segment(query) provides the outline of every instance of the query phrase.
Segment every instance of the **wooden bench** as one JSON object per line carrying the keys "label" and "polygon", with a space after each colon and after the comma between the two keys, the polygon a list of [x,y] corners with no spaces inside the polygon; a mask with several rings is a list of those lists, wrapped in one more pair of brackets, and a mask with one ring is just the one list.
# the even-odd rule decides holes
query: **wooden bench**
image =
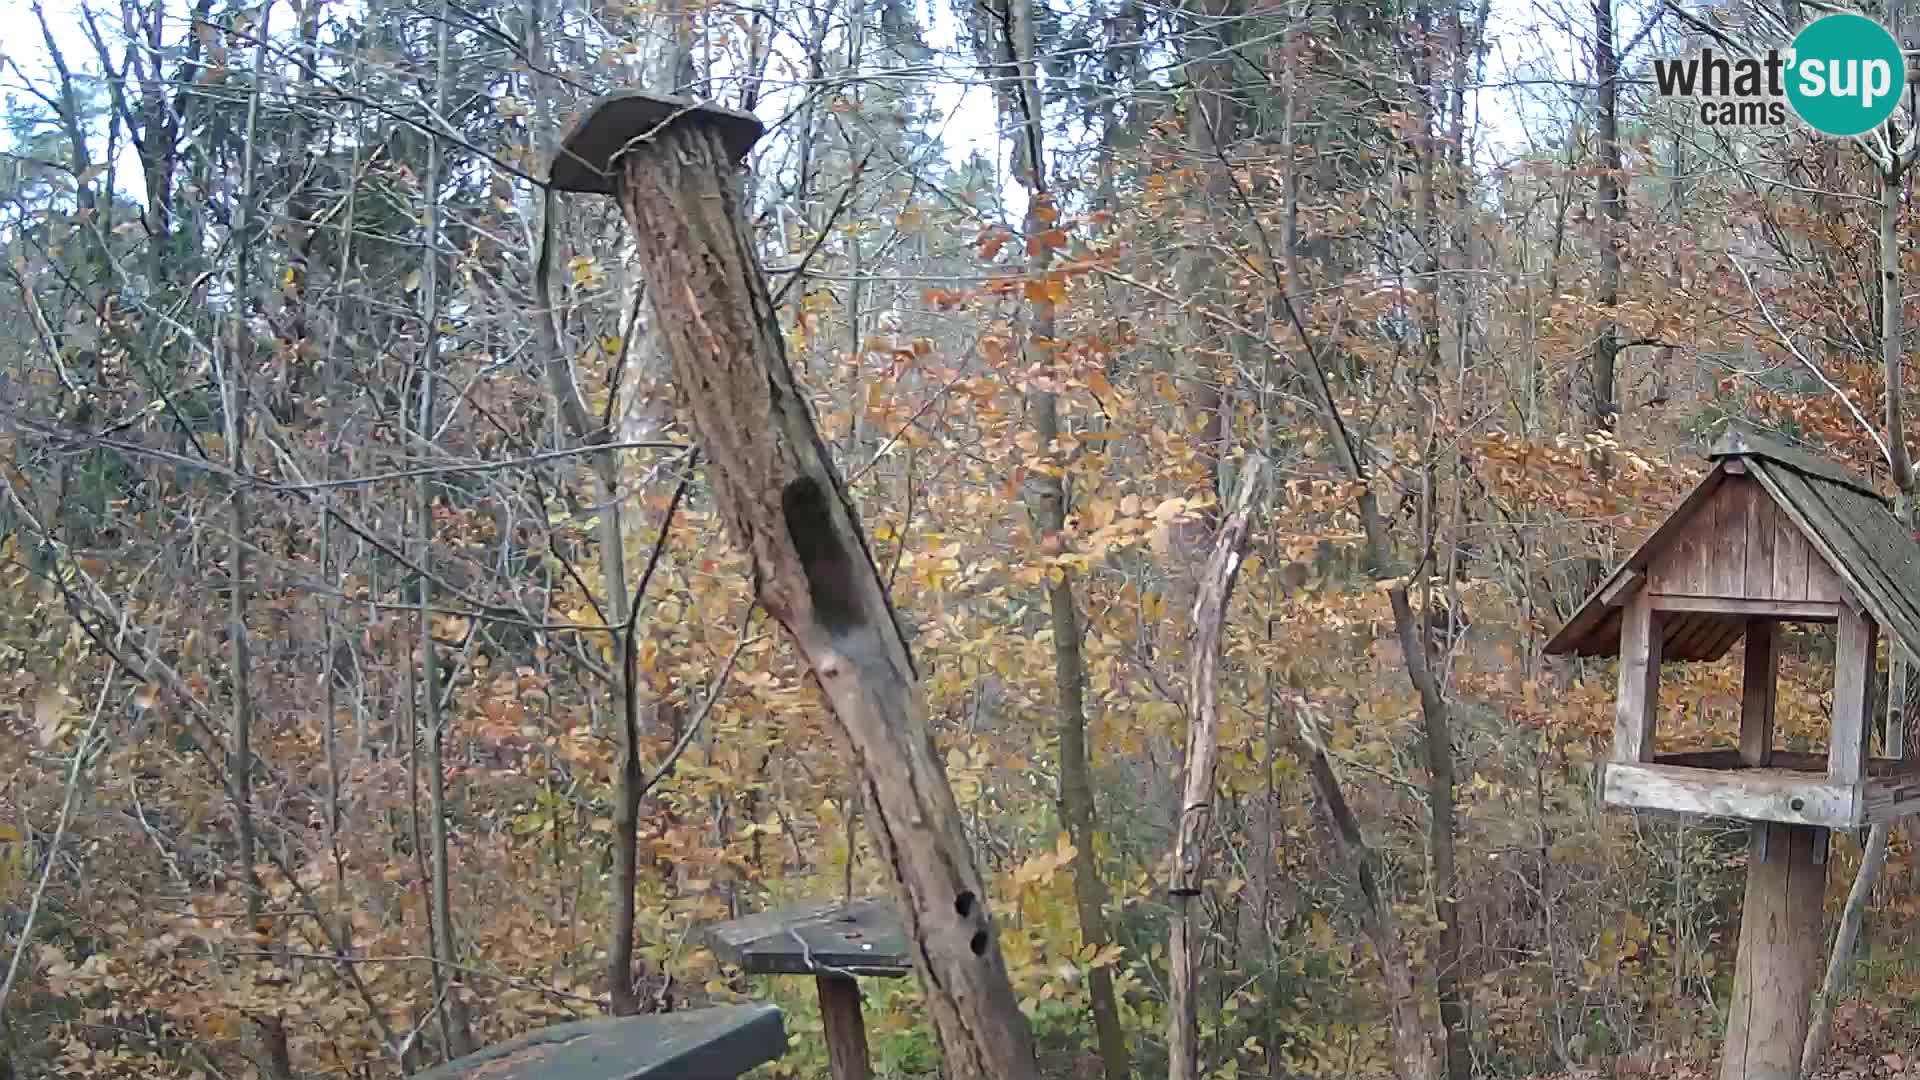
{"label": "wooden bench", "polygon": [[897,909],[889,903],[863,899],[850,904],[812,904],[776,910],[710,926],[705,934],[714,954],[751,974],[807,974],[815,978],[834,1080],[870,1080],[872,1073],[857,976],[896,978],[914,973],[909,942]]}
{"label": "wooden bench", "polygon": [[416,1080],[732,1080],[756,1066],[779,1059],[787,1048],[782,1014],[775,1005],[757,1004],[706,1008],[643,1016],[596,1019],[555,1025],[482,1050],[416,1076]]}

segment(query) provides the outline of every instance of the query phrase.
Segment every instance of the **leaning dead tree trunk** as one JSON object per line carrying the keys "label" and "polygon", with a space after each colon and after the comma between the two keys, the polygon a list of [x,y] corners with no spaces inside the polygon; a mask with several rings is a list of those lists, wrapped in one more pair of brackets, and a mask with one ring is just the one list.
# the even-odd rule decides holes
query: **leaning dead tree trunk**
{"label": "leaning dead tree trunk", "polygon": [[985,895],[925,714],[910,654],[853,507],[792,376],[775,312],[741,208],[734,167],[763,129],[750,115],[632,92],[603,99],[571,132],[552,167],[555,188],[615,194],[622,205],[654,303],[678,395],[697,436],[717,505],[731,537],[751,556],[757,600],[784,626],[813,667],[860,771],[872,835],[895,877],[918,971],[951,1076],[965,1080],[1028,1080],[1037,1076],[1031,1036],[1011,988]]}
{"label": "leaning dead tree trunk", "polygon": [[1256,456],[1246,462],[1228,515],[1223,521],[1201,579],[1193,614],[1194,642],[1189,671],[1184,781],[1180,816],[1171,863],[1168,894],[1170,903],[1168,1044],[1170,1080],[1198,1080],[1202,1073],[1197,1012],[1197,945],[1192,907],[1205,878],[1205,858],[1219,749],[1219,709],[1217,677],[1224,627],[1235,581],[1244,558],[1251,506],[1266,463]]}

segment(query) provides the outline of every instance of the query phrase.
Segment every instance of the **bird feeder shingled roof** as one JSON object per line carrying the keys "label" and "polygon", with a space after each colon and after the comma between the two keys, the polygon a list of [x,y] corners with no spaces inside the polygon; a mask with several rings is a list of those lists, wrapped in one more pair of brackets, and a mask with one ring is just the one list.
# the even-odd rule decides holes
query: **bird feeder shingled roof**
{"label": "bird feeder shingled roof", "polygon": [[[1868,484],[1831,461],[1732,426],[1708,454],[1714,467],[1643,544],[1602,582],[1545,647],[1550,654],[1610,657],[1620,654],[1621,610],[1631,592],[1664,564],[1690,556],[1687,545],[1699,547],[1702,565],[1745,560],[1745,579],[1737,568],[1706,571],[1686,592],[1722,602],[1725,610],[1692,612],[1664,620],[1662,657],[1666,660],[1718,660],[1743,635],[1745,616],[1767,614],[1790,620],[1831,621],[1835,602],[1869,614],[1913,658],[1920,661],[1920,545]],[[1758,560],[1772,551],[1746,537],[1770,516],[1783,552],[1804,546],[1809,563],[1803,597],[1792,598],[1759,583]],[[1725,520],[1743,497],[1752,521]],[[1749,477],[1754,483],[1728,486],[1729,479]],[[1662,583],[1664,591],[1678,591],[1672,583]]]}

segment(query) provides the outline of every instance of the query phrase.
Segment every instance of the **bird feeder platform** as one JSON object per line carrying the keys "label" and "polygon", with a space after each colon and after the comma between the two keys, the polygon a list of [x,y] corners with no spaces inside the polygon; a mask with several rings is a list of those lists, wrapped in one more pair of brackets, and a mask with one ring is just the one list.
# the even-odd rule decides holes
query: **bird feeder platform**
{"label": "bird feeder platform", "polygon": [[599,1019],[554,1025],[488,1048],[417,1075],[416,1080],[731,1080],[758,1066],[778,1059],[785,1052],[786,1038],[781,1011],[773,1005],[761,1004],[704,1008],[655,1015]]}

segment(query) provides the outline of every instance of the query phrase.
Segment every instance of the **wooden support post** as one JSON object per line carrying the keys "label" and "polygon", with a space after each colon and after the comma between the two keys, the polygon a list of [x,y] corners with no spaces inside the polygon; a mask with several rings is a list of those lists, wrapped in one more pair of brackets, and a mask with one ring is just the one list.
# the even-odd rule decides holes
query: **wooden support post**
{"label": "wooden support post", "polygon": [[872,1071],[862,1009],[862,995],[856,979],[834,974],[822,974],[815,978],[833,1080],[872,1080]]}
{"label": "wooden support post", "polygon": [[1755,618],[1747,621],[1745,642],[1740,739],[1741,760],[1749,767],[1764,767],[1771,762],[1775,724],[1777,673],[1776,623],[1773,619]]}
{"label": "wooden support post", "polygon": [[568,136],[551,172],[556,189],[612,191],[623,209],[672,371],[672,385],[699,445],[718,514],[735,544],[750,557],[757,601],[786,630],[817,676],[864,788],[869,829],[898,890],[905,927],[948,1075],[957,1080],[1032,1080],[1038,1074],[1031,1033],[1011,987],[985,888],[927,719],[916,668],[849,494],[813,422],[808,394],[793,379],[780,326],[742,205],[736,166],[761,127],[751,116],[642,92],[604,98]]}
{"label": "wooden support post", "polygon": [[1660,617],[1646,588],[1635,590],[1623,606],[1616,719],[1614,734],[1613,760],[1625,762],[1649,762],[1653,760],[1661,652]]}
{"label": "wooden support post", "polygon": [[1836,783],[1858,784],[1865,775],[1868,751],[1868,737],[1872,715],[1872,690],[1878,627],[1871,617],[1848,609],[1842,612],[1838,622],[1834,678],[1834,698],[1828,767],[1829,778]]}
{"label": "wooden support post", "polygon": [[1800,1080],[1801,1055],[1810,1021],[1811,1000],[1819,980],[1823,933],[1824,860],[1816,861],[1816,852],[1824,852],[1827,830],[1819,827],[1756,822],[1752,825],[1747,880],[1733,992],[1720,1080]]}

